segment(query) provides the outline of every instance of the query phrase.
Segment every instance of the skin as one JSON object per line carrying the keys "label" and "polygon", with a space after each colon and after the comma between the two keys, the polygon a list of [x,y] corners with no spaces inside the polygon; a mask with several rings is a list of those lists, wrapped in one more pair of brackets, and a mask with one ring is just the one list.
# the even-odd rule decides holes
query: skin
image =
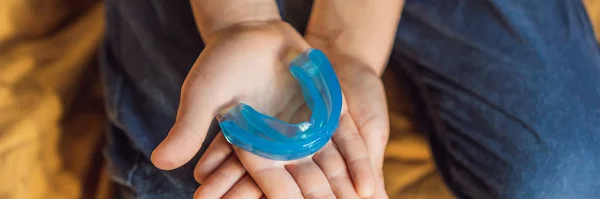
{"label": "skin", "polygon": [[153,152],[152,161],[158,168],[167,170],[174,169],[188,162],[200,148],[212,119],[226,107],[242,102],[249,104],[261,112],[289,121],[301,120],[310,114],[303,101],[299,88],[286,67],[292,57],[311,47],[322,49],[332,62],[343,90],[344,102],[339,126],[330,142],[314,155],[296,161],[272,161],[231,146],[220,134],[213,142],[197,164],[193,175],[201,185],[195,193],[196,198],[386,198],[381,172],[384,148],[389,134],[389,122],[383,86],[379,78],[387,62],[402,3],[397,1],[333,0],[315,1],[307,33],[304,38],[289,25],[280,19],[274,0],[191,0],[192,6],[200,33],[206,45],[187,77],[182,88],[180,105],[176,121],[167,137]]}
{"label": "skin", "polygon": [[357,126],[360,135],[365,142],[376,177],[375,191],[372,198],[388,198],[384,188],[383,174],[382,170],[384,157],[385,146],[389,137],[389,117],[383,84],[380,78],[387,64],[403,5],[404,0],[315,0],[305,38],[310,45],[324,51],[333,64],[345,95],[349,113]]}

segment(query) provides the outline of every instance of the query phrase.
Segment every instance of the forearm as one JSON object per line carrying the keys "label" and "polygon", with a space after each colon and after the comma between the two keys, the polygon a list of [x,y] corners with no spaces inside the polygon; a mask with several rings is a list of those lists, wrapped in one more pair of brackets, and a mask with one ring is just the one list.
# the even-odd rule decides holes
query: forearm
{"label": "forearm", "polygon": [[372,68],[376,74],[381,75],[384,69],[392,47],[397,26],[404,0],[315,0],[314,5],[306,35],[307,39],[312,41],[311,45],[316,46],[327,52],[334,52],[334,54],[340,54],[357,59]]}
{"label": "forearm", "polygon": [[275,0],[190,0],[196,23],[202,37],[206,41],[211,40],[215,33],[219,31],[238,24],[269,21],[281,19],[279,13]]}

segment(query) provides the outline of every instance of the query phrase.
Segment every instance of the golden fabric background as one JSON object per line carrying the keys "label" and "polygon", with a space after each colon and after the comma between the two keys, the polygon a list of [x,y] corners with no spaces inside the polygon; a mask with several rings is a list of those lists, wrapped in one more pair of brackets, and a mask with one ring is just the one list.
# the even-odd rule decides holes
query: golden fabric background
{"label": "golden fabric background", "polygon": [[[94,0],[1,0],[0,8],[0,199],[28,199],[49,198],[53,199],[100,198],[110,198],[111,188],[101,153],[105,120],[102,110],[102,99],[95,66],[95,57],[104,29],[103,4]],[[422,136],[414,132],[410,122],[411,103],[394,103],[390,105],[392,127],[392,136],[386,151],[386,159],[384,169],[387,190],[392,198],[451,198],[435,169],[426,142]],[[387,72],[384,76],[388,97],[396,101],[403,98],[402,88],[393,87],[397,78]],[[588,11],[594,21],[598,38],[600,38],[600,1],[586,0]]]}

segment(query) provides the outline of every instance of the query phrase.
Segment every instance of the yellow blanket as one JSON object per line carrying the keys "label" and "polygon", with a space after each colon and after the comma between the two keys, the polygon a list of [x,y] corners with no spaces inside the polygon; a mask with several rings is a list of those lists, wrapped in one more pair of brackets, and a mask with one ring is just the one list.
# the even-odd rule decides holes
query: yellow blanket
{"label": "yellow blanket", "polygon": [[[91,157],[92,148],[60,147],[66,145],[78,146],[91,138],[84,136],[71,143],[64,143],[67,134],[65,127],[65,116],[82,88],[84,80],[92,69],[88,64],[94,62],[95,54],[103,32],[103,12],[101,2],[85,1],[47,0],[1,0],[0,5],[0,175],[0,199],[40,199],[44,198],[61,199],[82,198],[85,170],[90,167],[87,156]],[[82,158],[70,164],[64,164],[73,157]],[[94,133],[83,131],[76,134],[83,135]]]}
{"label": "yellow blanket", "polygon": [[[0,5],[0,114],[0,195],[0,199],[27,199],[50,198],[55,199],[96,198],[109,198],[110,187],[100,152],[104,117],[102,113],[101,99],[94,68],[95,53],[102,38],[104,17],[101,2],[93,0],[1,0]],[[419,134],[414,133],[406,113],[410,106],[402,103],[390,105],[393,134],[387,149],[384,170],[387,190],[392,198],[451,198],[436,171],[425,141]],[[596,28],[600,27],[600,1],[587,0],[590,16],[595,19]],[[387,90],[388,98],[400,99],[402,94],[388,83]],[[385,74],[383,82],[393,82],[395,77],[391,74]]]}

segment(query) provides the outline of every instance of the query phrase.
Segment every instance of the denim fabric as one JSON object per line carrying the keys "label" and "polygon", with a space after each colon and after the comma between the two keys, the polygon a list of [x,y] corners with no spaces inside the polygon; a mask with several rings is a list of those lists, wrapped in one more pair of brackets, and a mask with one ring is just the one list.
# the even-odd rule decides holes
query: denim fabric
{"label": "denim fabric", "polygon": [[[581,2],[572,0],[407,0],[388,67],[392,71],[406,74],[415,89],[416,106],[425,113],[419,122],[429,137],[438,167],[451,190],[460,198],[600,198],[600,83],[600,51],[593,35],[591,26]],[[113,179],[120,184],[121,198],[190,198],[198,185],[193,179],[192,172],[197,157],[181,168],[173,171],[161,171],[152,166],[149,160],[150,153],[166,135],[174,121],[179,100],[179,92],[185,76],[203,47],[187,0],[106,0],[107,34],[100,58],[106,94],[106,106],[110,121],[106,154],[110,161]],[[311,6],[311,1],[283,0],[278,2],[283,18],[303,33]],[[217,126],[213,125],[210,138],[205,142],[200,155],[217,130]]]}

